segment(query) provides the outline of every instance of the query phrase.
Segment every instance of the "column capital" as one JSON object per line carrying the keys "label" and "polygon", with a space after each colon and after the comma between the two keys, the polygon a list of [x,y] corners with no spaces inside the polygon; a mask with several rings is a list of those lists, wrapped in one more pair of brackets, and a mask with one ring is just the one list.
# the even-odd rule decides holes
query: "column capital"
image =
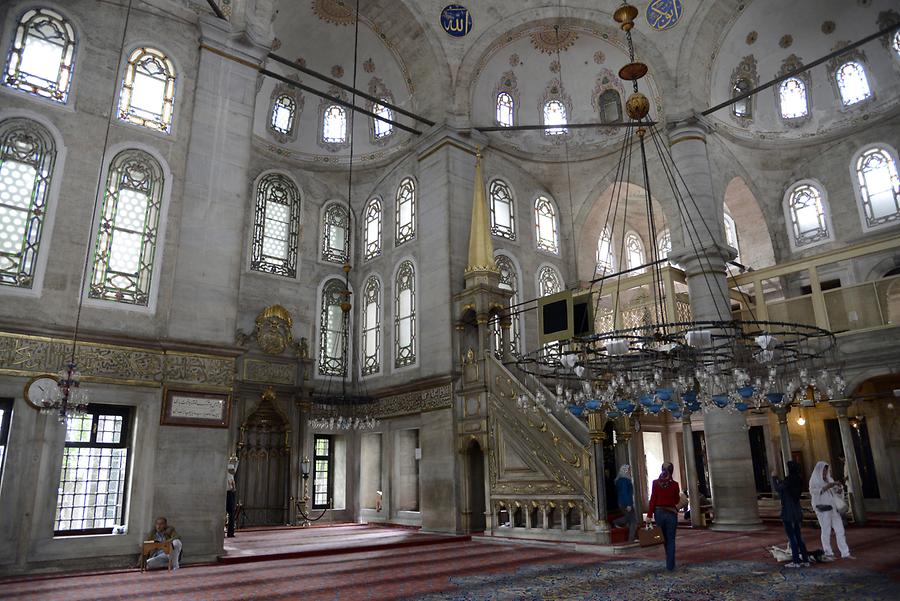
{"label": "column capital", "polygon": [[848,399],[835,399],[828,402],[834,408],[836,413],[838,417],[847,417],[848,413],[848,409],[852,402]]}
{"label": "column capital", "polygon": [[[692,247],[675,251],[669,254],[670,259],[678,264],[684,271],[687,276],[700,275],[704,273],[722,274],[726,273],[728,262],[735,259],[737,255],[734,249],[726,244],[708,241],[698,248]],[[718,231],[713,233],[714,237],[719,235]]]}
{"label": "column capital", "polygon": [[790,405],[784,405],[778,406],[772,405],[771,410],[777,417],[779,423],[787,423],[787,415],[790,411],[791,407]]}
{"label": "column capital", "polygon": [[201,47],[249,67],[258,68],[264,63],[270,47],[253,40],[244,32],[235,30],[229,22],[210,16],[201,16],[198,21],[201,37]]}
{"label": "column capital", "polygon": [[712,128],[708,122],[700,115],[694,112],[677,115],[669,121],[667,127],[670,141],[670,145],[674,145],[678,142],[678,138],[683,138],[691,136],[698,138],[705,143],[707,134],[711,132]]}

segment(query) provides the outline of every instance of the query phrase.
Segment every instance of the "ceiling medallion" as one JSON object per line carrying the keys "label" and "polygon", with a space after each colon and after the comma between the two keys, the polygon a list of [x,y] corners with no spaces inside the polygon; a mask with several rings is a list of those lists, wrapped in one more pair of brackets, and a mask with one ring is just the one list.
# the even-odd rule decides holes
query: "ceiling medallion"
{"label": "ceiling medallion", "polygon": [[785,49],[790,47],[793,43],[793,37],[789,34],[785,34],[779,41],[779,46]]}
{"label": "ceiling medallion", "polygon": [[600,51],[596,51],[593,57],[594,62],[599,65],[604,63],[606,59],[605,60],[605,55]]}
{"label": "ceiling medallion", "polygon": [[312,4],[313,12],[322,20],[337,25],[349,25],[354,23],[353,11],[344,0],[313,0]]}
{"label": "ceiling medallion", "polygon": [[827,20],[822,23],[821,29],[822,33],[827,35],[832,33],[835,31],[836,25],[834,21]]}
{"label": "ceiling medallion", "polygon": [[754,31],[749,32],[746,38],[746,43],[747,45],[751,45],[755,43],[757,41],[758,37],[758,32],[754,30]]}
{"label": "ceiling medallion", "polygon": [[676,25],[679,21],[683,13],[683,6],[681,0],[651,0],[647,9],[646,16],[648,23],[652,29],[659,31],[667,30]]}
{"label": "ceiling medallion", "polygon": [[559,51],[566,51],[577,41],[578,35],[575,31],[562,27],[556,28],[547,27],[531,33],[530,38],[535,49],[542,53],[553,54]]}

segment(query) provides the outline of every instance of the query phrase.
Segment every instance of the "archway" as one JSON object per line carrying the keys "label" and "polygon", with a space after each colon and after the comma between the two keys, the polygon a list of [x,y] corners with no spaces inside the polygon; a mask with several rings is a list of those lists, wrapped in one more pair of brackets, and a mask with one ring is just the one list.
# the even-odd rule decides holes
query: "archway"
{"label": "archway", "polygon": [[733,220],[736,228],[739,256],[737,260],[743,265],[757,269],[771,266],[775,264],[775,258],[771,235],[761,208],[755,196],[742,177],[738,176],[730,180],[724,194],[724,205],[727,213]]}
{"label": "archway", "polygon": [[468,446],[466,452],[468,483],[468,494],[467,505],[469,513],[469,532],[483,532],[486,527],[486,506],[484,476],[484,454],[478,441],[472,440]]}

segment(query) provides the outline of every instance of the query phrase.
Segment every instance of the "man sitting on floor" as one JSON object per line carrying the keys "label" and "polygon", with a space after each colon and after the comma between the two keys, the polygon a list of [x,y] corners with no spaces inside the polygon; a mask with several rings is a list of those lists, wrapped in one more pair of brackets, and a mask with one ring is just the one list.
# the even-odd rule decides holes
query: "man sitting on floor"
{"label": "man sitting on floor", "polygon": [[[162,543],[171,541],[172,545],[172,553],[171,561],[173,570],[179,569],[179,561],[182,549],[182,542],[174,527],[169,526],[165,517],[158,517],[155,522],[155,528],[145,537],[145,541],[152,541]],[[170,556],[162,549],[155,549],[146,562],[147,569],[163,569],[169,566]]]}

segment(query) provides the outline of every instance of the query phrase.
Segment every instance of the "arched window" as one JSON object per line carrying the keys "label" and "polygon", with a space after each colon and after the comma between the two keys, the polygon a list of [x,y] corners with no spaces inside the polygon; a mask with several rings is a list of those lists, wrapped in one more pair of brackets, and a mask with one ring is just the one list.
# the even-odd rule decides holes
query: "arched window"
{"label": "arched window", "polygon": [[514,216],[514,203],[510,188],[504,181],[498,179],[491,181],[490,188],[490,209],[491,231],[493,235],[505,238],[512,240],[516,239]]}
{"label": "arched window", "polygon": [[381,283],[375,275],[368,277],[363,291],[361,335],[363,354],[362,375],[371,375],[379,372],[381,368],[381,312],[382,294]]}
{"label": "arched window", "polygon": [[[500,273],[500,287],[512,291],[509,303],[510,307],[519,304],[519,280],[515,266],[511,258],[502,254],[496,254],[495,262]],[[512,355],[518,355],[520,347],[521,323],[519,313],[513,313],[511,317],[510,338],[509,343]],[[493,317],[491,324],[493,333],[494,347],[497,356],[502,358],[501,345],[501,330],[498,317]]]}
{"label": "arched window", "polygon": [[891,152],[883,148],[875,147],[862,152],[857,159],[855,167],[858,184],[857,188],[865,219],[865,227],[871,228],[900,220],[900,179],[898,175],[897,165]]}
{"label": "arched window", "polygon": [[257,185],[256,196],[255,219],[250,266],[251,270],[274,274],[292,278],[296,277],[300,219],[300,194],[294,183],[284,175],[272,173],[261,178]]}
{"label": "arched window", "polygon": [[396,198],[395,241],[395,247],[416,238],[416,233],[415,221],[416,215],[416,190],[414,181],[410,178],[405,178],[399,185]]}
{"label": "arched window", "polygon": [[735,220],[726,212],[723,217],[724,221],[724,226],[726,243],[737,251],[738,255],[737,260],[739,259],[740,251]]}
{"label": "arched window", "polygon": [[565,105],[559,100],[553,99],[546,102],[543,107],[543,125],[548,127],[543,131],[547,135],[557,135],[568,133],[567,122],[567,111]]}
{"label": "arched window", "polygon": [[149,306],[151,288],[159,239],[159,231],[164,179],[162,168],[152,156],[142,150],[130,149],[121,152],[114,157],[109,166],[94,247],[93,266],[89,294],[90,298],[117,302],[140,306]]}
{"label": "arched window", "polygon": [[326,209],[323,216],[322,247],[322,259],[326,261],[341,264],[348,263],[350,255],[349,216],[347,209],[336,203],[332,203]]}
{"label": "arched window", "polygon": [[556,211],[554,205],[548,198],[541,196],[536,199],[534,210],[535,216],[536,244],[538,249],[557,254],[559,254],[558,221]]}
{"label": "arched window", "polygon": [[603,274],[614,272],[615,260],[613,252],[611,234],[608,228],[603,228],[598,239],[596,257],[596,274]]}
{"label": "arched window", "polygon": [[511,127],[514,125],[515,105],[513,97],[508,92],[501,92],[497,94],[496,103],[496,120],[498,125],[502,127]]}
{"label": "arched window", "polygon": [[540,269],[538,276],[539,296],[543,297],[561,292],[563,288],[562,279],[557,270],[551,266],[545,266]]}
{"label": "arched window", "polygon": [[779,86],[779,95],[781,116],[785,119],[797,119],[805,117],[809,114],[809,109],[807,89],[806,83],[801,79],[796,77],[792,77],[782,82]]}
{"label": "arched window", "polygon": [[62,103],[67,102],[74,67],[75,37],[72,26],[57,12],[43,7],[26,11],[18,23],[8,55],[4,81],[5,85]]}
{"label": "arched window", "polygon": [[347,139],[347,116],[344,108],[335,104],[327,106],[323,113],[323,140],[326,143],[339,144],[345,143]]}
{"label": "arched window", "polygon": [[[748,118],[752,117],[751,97],[747,97],[737,101],[732,104],[732,109],[734,116],[742,118]],[[746,79],[741,78],[735,81],[732,88],[732,99],[752,90],[750,82]]]}
{"label": "arched window", "polygon": [[599,113],[601,123],[617,123],[622,121],[622,105],[619,93],[614,90],[610,89],[603,92],[598,99]]}
{"label": "arched window", "polygon": [[[637,234],[631,232],[626,235],[625,241],[626,264],[628,269],[634,269],[642,266],[645,262],[645,256],[643,244],[640,238]],[[633,274],[641,273],[645,270],[641,269],[631,273]]]}
{"label": "arched window", "polygon": [[160,51],[152,48],[142,47],[133,51],[129,57],[126,66],[120,94],[118,116],[120,120],[167,133],[171,131],[173,115],[176,78],[174,66],[169,58]]}
{"label": "arched window", "polygon": [[276,97],[272,104],[270,124],[271,128],[275,131],[289,136],[293,131],[296,113],[296,102],[291,95],[283,94]]}
{"label": "arched window", "polygon": [[672,244],[671,233],[669,229],[665,229],[658,235],[657,243],[658,259],[666,259],[672,253]]}
{"label": "arched window", "polygon": [[404,261],[398,268],[395,280],[395,342],[394,367],[399,368],[413,364],[416,360],[416,293],[415,270],[411,261]]}
{"label": "arched window", "polygon": [[56,147],[52,136],[40,125],[27,119],[13,118],[0,123],[0,285],[22,288],[32,288],[36,274],[46,218],[48,211],[48,196],[56,159]]}
{"label": "arched window", "polygon": [[346,359],[348,342],[346,329],[348,325],[349,315],[346,319],[340,305],[347,297],[347,291],[345,283],[338,279],[331,279],[325,284],[322,294],[322,302],[319,327],[320,335],[318,370],[321,375],[346,376],[347,363]]}
{"label": "arched window", "polygon": [[[389,122],[373,118],[373,135],[375,140],[380,140],[390,136],[393,132],[393,125]],[[375,103],[372,108],[372,112],[384,119],[394,121],[394,114],[392,109],[379,103]]]}
{"label": "arched window", "polygon": [[364,259],[368,260],[381,255],[382,251],[381,236],[382,230],[383,213],[381,199],[374,197],[367,202],[364,212]]}
{"label": "arched window", "polygon": [[864,69],[860,63],[856,61],[848,61],[840,66],[835,73],[835,75],[843,106],[850,106],[871,97],[871,93],[867,77]]}
{"label": "arched window", "polygon": [[799,247],[809,245],[828,238],[829,234],[822,194],[818,188],[810,184],[804,183],[795,186],[789,196],[788,203],[794,246]]}
{"label": "arched window", "polygon": [[900,30],[896,30],[891,39],[891,47],[895,53],[900,58]]}

